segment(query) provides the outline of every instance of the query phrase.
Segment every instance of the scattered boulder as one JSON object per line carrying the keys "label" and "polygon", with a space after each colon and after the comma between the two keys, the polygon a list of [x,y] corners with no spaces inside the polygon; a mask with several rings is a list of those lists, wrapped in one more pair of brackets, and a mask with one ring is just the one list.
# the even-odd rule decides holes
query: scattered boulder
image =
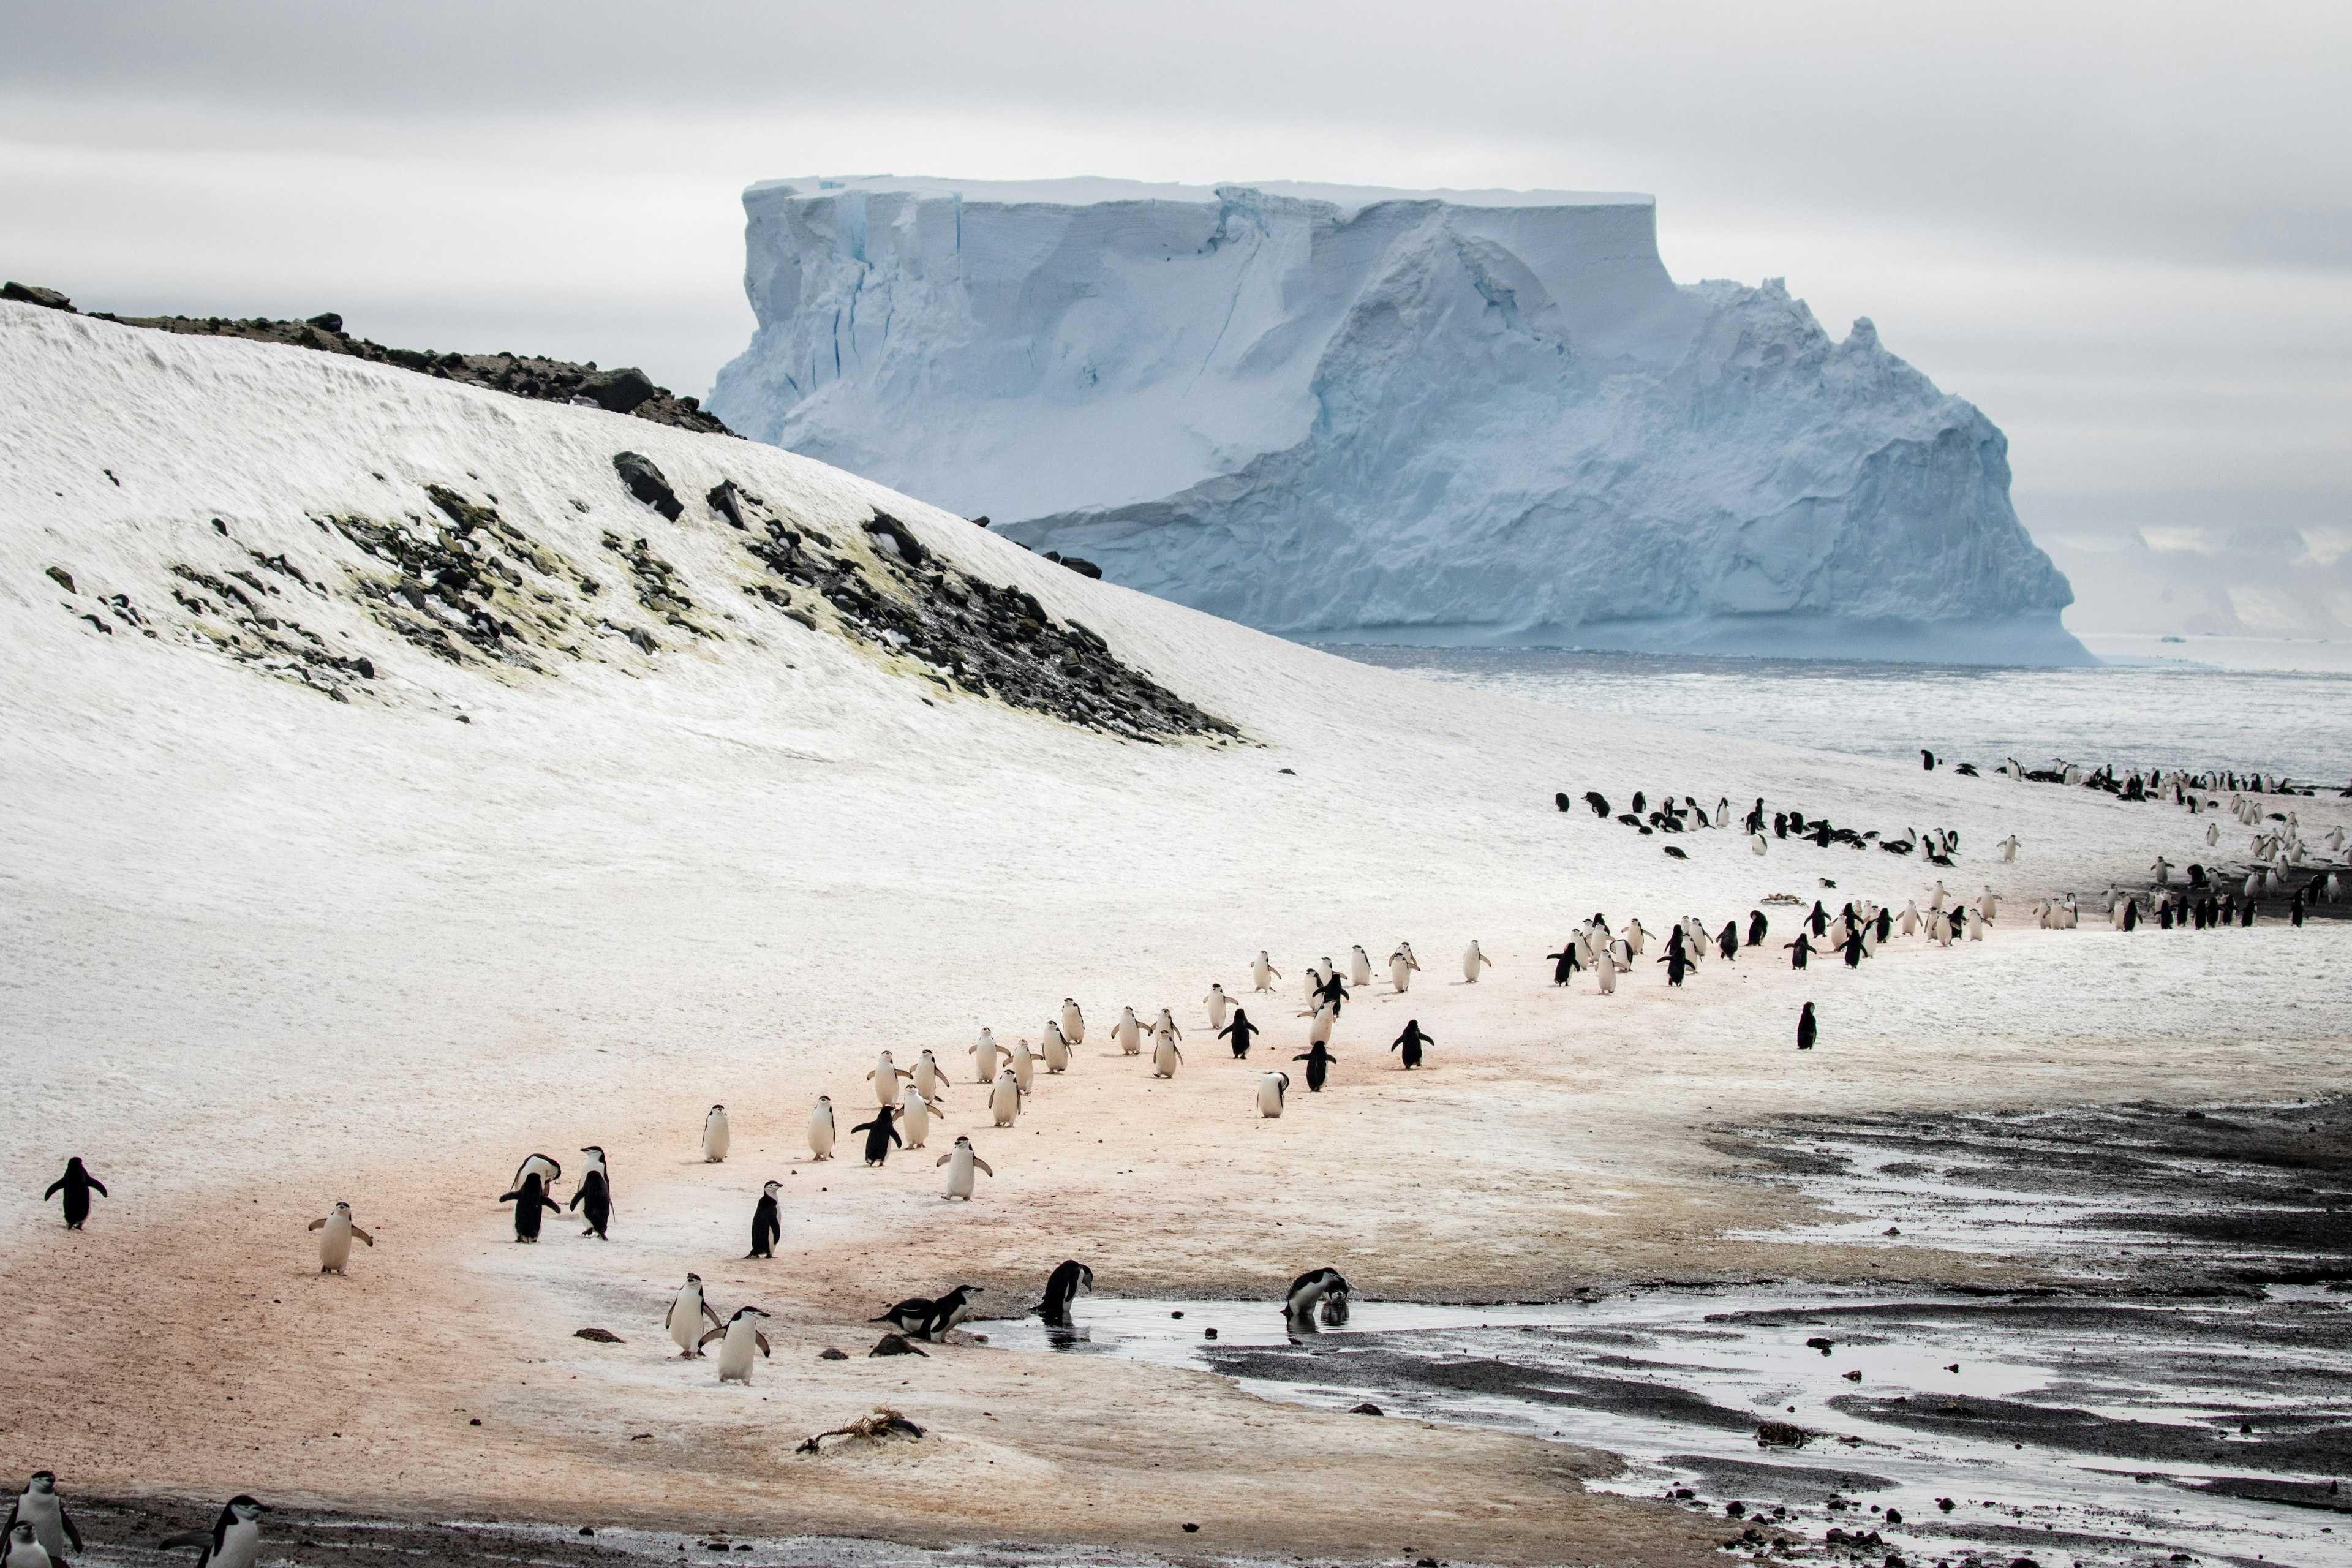
{"label": "scattered boulder", "polygon": [[656,395],[658,389],[642,371],[633,366],[592,375],[583,382],[578,394],[608,411],[619,414],[630,414]]}
{"label": "scattered boulder", "polygon": [[820,1352],[818,1359],[828,1361],[838,1361],[849,1359],[846,1353],[836,1348],[828,1346]]}
{"label": "scattered boulder", "polygon": [[1779,1421],[1766,1421],[1759,1424],[1756,1434],[1756,1440],[1759,1447],[1803,1447],[1814,1435],[1801,1426]]}
{"label": "scattered boulder", "polygon": [[904,1335],[897,1332],[889,1332],[883,1335],[867,1353],[869,1357],[905,1355],[910,1354],[928,1357],[928,1353],[910,1342]]}
{"label": "scattered boulder", "polygon": [[69,313],[79,313],[67,296],[57,290],[38,286],[26,285],[10,279],[0,289],[0,297],[9,300],[32,304]]}
{"label": "scattered boulder", "polygon": [[863,525],[865,531],[875,538],[877,544],[889,551],[912,567],[920,568],[929,563],[929,553],[906,525],[888,514],[877,511],[873,519]]}
{"label": "scattered boulder", "polygon": [[599,1343],[618,1344],[625,1342],[622,1338],[610,1331],[598,1327],[587,1327],[576,1331],[573,1337]]}
{"label": "scattered boulder", "polygon": [[676,521],[685,510],[665,477],[651,460],[633,451],[625,451],[614,455],[613,461],[616,472],[624,484],[636,500],[656,510],[667,520]]}
{"label": "scattered boulder", "polygon": [[1378,1405],[1369,1402],[1362,1402],[1349,1407],[1349,1413],[1376,1416],[1384,1416],[1384,1411]]}
{"label": "scattered boulder", "polygon": [[47,574],[70,594],[77,592],[74,580],[68,571],[54,565],[45,569]]}
{"label": "scattered boulder", "polygon": [[741,493],[732,480],[723,480],[706,494],[707,504],[727,520],[736,530],[747,530],[741,506]]}
{"label": "scattered boulder", "polygon": [[341,335],[343,331],[343,320],[339,313],[329,311],[306,319],[304,324],[322,331]]}

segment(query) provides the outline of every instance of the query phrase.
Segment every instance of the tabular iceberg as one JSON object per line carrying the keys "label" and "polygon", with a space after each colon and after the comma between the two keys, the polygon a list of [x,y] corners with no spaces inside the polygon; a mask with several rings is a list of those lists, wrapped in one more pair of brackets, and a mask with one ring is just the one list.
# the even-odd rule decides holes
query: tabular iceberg
{"label": "tabular iceberg", "polygon": [[967,513],[990,513],[1017,541],[1098,563],[1108,579],[1291,637],[1346,641],[1532,645],[2008,662],[2092,662],[2058,620],[2073,592],[2011,507],[2005,437],[1986,417],[1884,349],[1866,318],[1835,342],[1780,282],[1674,284],[1657,254],[1653,199],[1621,194],[1408,192],[1269,184],[1208,188],[1079,179],[1024,184],[877,177],[769,182],[747,190],[747,289],[760,325],[750,347],[720,373],[709,404],[732,427]]}

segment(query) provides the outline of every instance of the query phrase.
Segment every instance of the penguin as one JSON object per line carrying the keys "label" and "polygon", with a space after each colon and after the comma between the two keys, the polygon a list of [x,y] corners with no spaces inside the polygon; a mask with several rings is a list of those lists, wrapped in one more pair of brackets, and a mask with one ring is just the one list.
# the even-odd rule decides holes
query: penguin
{"label": "penguin", "polygon": [[1801,931],[1794,941],[1784,945],[1792,951],[1791,967],[1800,970],[1807,968],[1810,956],[1813,950],[1807,935]]}
{"label": "penguin", "polygon": [[1327,1267],[1308,1271],[1293,1280],[1286,1295],[1284,1311],[1287,1324],[1295,1331],[1315,1331],[1316,1309],[1325,1298],[1333,1293],[1347,1294],[1352,1292],[1349,1281],[1335,1269]]}
{"label": "penguin", "polygon": [[666,1316],[666,1327],[674,1342],[679,1345],[682,1360],[700,1356],[703,1342],[703,1324],[706,1319],[712,1328],[719,1328],[721,1321],[706,1299],[702,1277],[689,1271],[684,1284],[676,1294]]}
{"label": "penguin", "polygon": [[520,1165],[509,1185],[510,1189],[520,1189],[526,1178],[536,1173],[541,1178],[543,1188],[551,1191],[562,1176],[562,1168],[559,1163],[545,1154],[536,1152],[528,1156]]}
{"label": "penguin", "polygon": [[1665,964],[1668,969],[1668,984],[1677,988],[1683,984],[1688,970],[1691,966],[1687,954],[1678,948],[1671,948],[1655,962]]}
{"label": "penguin", "polygon": [[975,1058],[975,1081],[983,1088],[992,1084],[998,1070],[997,1058],[1000,1051],[990,1027],[982,1026],[977,1040],[967,1051]]}
{"label": "penguin", "polygon": [[897,1067],[889,1050],[885,1049],[879,1052],[876,1067],[866,1075],[866,1079],[874,1085],[877,1105],[891,1106],[897,1104],[900,1081],[913,1076]]}
{"label": "penguin", "polygon": [[1555,963],[1554,984],[1557,987],[1568,985],[1580,966],[1579,943],[1574,939],[1564,943],[1560,951],[1545,956]]}
{"label": "penguin", "polygon": [[1605,821],[1612,815],[1608,800],[1596,791],[1587,791],[1582,797],[1585,803],[1592,811],[1596,816]]}
{"label": "penguin", "polygon": [[1255,1107],[1261,1119],[1279,1119],[1282,1114],[1287,1088],[1290,1080],[1286,1073],[1271,1069],[1261,1076],[1255,1093]]}
{"label": "penguin", "polygon": [[781,1235],[779,1205],[780,1183],[772,1180],[765,1182],[752,1218],[751,1251],[745,1256],[747,1259],[773,1259],[775,1245]]}
{"label": "penguin", "polygon": [[937,1103],[942,1100],[943,1077],[932,1051],[927,1048],[920,1052],[911,1076],[912,1084],[925,1100]]}
{"label": "penguin", "polygon": [[1398,949],[1403,955],[1411,971],[1417,973],[1423,971],[1409,942],[1401,941]]}
{"label": "penguin", "polygon": [[1371,963],[1366,951],[1361,944],[1355,944],[1351,951],[1350,972],[1350,983],[1359,988],[1370,985],[1372,982]]}
{"label": "penguin", "polygon": [[1818,1027],[1814,1003],[1809,1001],[1803,1004],[1797,1027],[1797,1048],[1801,1051],[1813,1050],[1817,1037]]}
{"label": "penguin", "polygon": [[1251,970],[1255,990],[1258,992],[1271,992],[1274,988],[1271,981],[1282,978],[1281,973],[1271,964],[1265,949],[1261,951],[1252,963]]}
{"label": "penguin", "polygon": [[1172,1079],[1183,1060],[1174,1037],[1169,1032],[1156,1030],[1153,1056],[1153,1077],[1160,1079]]}
{"label": "penguin", "polygon": [[1133,1056],[1140,1054],[1141,1026],[1131,1006],[1124,1006],[1119,1020],[1113,1026],[1113,1037],[1119,1044],[1123,1055]]}
{"label": "penguin", "polygon": [[1023,1096],[1017,1077],[1010,1067],[1001,1071],[992,1087],[988,1103],[995,1126],[1001,1128],[1012,1126],[1023,1110]]}
{"label": "penguin", "polygon": [[102,1183],[88,1173],[80,1157],[70,1157],[64,1173],[44,1193],[44,1201],[61,1193],[64,1222],[68,1229],[82,1229],[90,1211],[89,1194],[93,1191],[103,1196],[110,1195]]}
{"label": "penguin", "polygon": [[1599,954],[1593,966],[1600,994],[1612,994],[1616,987],[1616,978],[1618,968],[1613,953],[1605,951]]}
{"label": "penguin", "polygon": [[1416,1019],[1410,1019],[1403,1030],[1391,1045],[1391,1050],[1401,1050],[1402,1066],[1405,1070],[1411,1070],[1422,1065],[1423,1045],[1434,1044],[1433,1037],[1425,1035],[1421,1029]]}
{"label": "penguin", "polygon": [[1842,949],[1846,967],[1853,969],[1859,968],[1862,958],[1865,955],[1866,941],[1864,931],[1860,925],[1849,927],[1843,940],[1838,944]]}
{"label": "penguin", "polygon": [[850,1130],[854,1132],[863,1131],[867,1133],[864,1152],[866,1163],[871,1167],[886,1164],[890,1147],[903,1142],[896,1124],[898,1111],[894,1106],[877,1107],[873,1119]]}
{"label": "penguin", "polygon": [[158,1542],[158,1549],[171,1550],[194,1546],[202,1548],[195,1568],[254,1568],[258,1560],[261,1513],[270,1510],[248,1494],[239,1494],[228,1500],[209,1531],[182,1532]]}
{"label": "penguin", "polygon": [[1906,900],[1906,907],[1898,922],[1901,933],[1906,937],[1915,934],[1920,927],[1921,919],[1915,900]]}
{"label": "penguin", "polygon": [[1094,1277],[1090,1267],[1076,1260],[1065,1260],[1054,1269],[1045,1287],[1045,1299],[1032,1310],[1047,1327],[1066,1329],[1071,1326],[1071,1306],[1075,1296],[1081,1289],[1090,1294],[1094,1288]]}
{"label": "penguin", "polygon": [[1036,1058],[1030,1049],[1026,1038],[1018,1038],[1010,1055],[1010,1069],[1013,1073],[1024,1094],[1030,1092],[1034,1082]]}
{"label": "penguin", "polygon": [[1329,1067],[1337,1059],[1331,1057],[1325,1043],[1319,1040],[1311,1044],[1309,1052],[1297,1056],[1292,1060],[1307,1062],[1307,1079],[1309,1093],[1319,1093],[1327,1079]]}
{"label": "penguin", "polygon": [[703,1336],[700,1344],[707,1345],[714,1340],[723,1341],[718,1361],[718,1376],[720,1383],[734,1381],[751,1384],[754,1352],[762,1358],[771,1355],[771,1347],[758,1326],[771,1316],[755,1306],[740,1308],[724,1327],[715,1327]]}
{"label": "penguin", "polygon": [[1491,962],[1480,950],[1477,942],[1474,938],[1463,954],[1463,968],[1465,984],[1478,981],[1480,967],[1491,965]]}
{"label": "penguin", "polygon": [[1625,957],[1640,957],[1643,953],[1649,935],[1637,917],[1629,919],[1627,930],[1622,939],[1625,948]]}
{"label": "penguin", "polygon": [[1400,951],[1391,954],[1389,965],[1393,990],[1399,994],[1405,993],[1409,988],[1412,967],[1403,952]]}
{"label": "penguin", "polygon": [[1082,1010],[1074,999],[1066,997],[1062,1005],[1059,1024],[1060,1033],[1073,1046],[1084,1045],[1085,1026]]}
{"label": "penguin", "polygon": [[952,1200],[960,1198],[968,1202],[971,1199],[975,1185],[974,1170],[992,1175],[992,1169],[978,1156],[968,1136],[959,1134],[950,1152],[939,1157],[934,1166],[950,1166],[944,1199]]}
{"label": "penguin", "polygon": [[812,1111],[807,1131],[807,1140],[814,1160],[819,1162],[831,1158],[835,1137],[835,1125],[830,1096],[820,1095]]}
{"label": "penguin", "polygon": [[1223,991],[1221,984],[1213,983],[1209,993],[1203,999],[1211,1027],[1222,1032],[1226,1021],[1226,1012],[1233,1000]]}
{"label": "penguin", "polygon": [[1931,751],[1922,749],[1921,753],[1923,769],[1927,771],[1933,771],[1937,764],[1937,760]]}
{"label": "penguin", "polygon": [[338,1201],[329,1215],[310,1222],[307,1229],[321,1232],[320,1242],[320,1273],[346,1274],[352,1242],[354,1237],[372,1248],[373,1245],[372,1235],[353,1224],[352,1212],[349,1203]]}
{"label": "penguin", "polygon": [[1971,906],[1966,910],[1967,938],[1969,942],[1981,942],[1987,921],[1980,909]]}
{"label": "penguin", "polygon": [[1752,909],[1745,944],[1751,947],[1761,946],[1769,931],[1769,920],[1760,909]]}
{"label": "penguin", "polygon": [[9,1528],[0,1539],[0,1568],[53,1568],[53,1556],[37,1542],[33,1525],[20,1522]]}
{"label": "penguin", "polygon": [[926,1144],[930,1119],[939,1110],[910,1085],[905,1091],[899,1110],[898,1121],[908,1150],[920,1149]]}
{"label": "penguin", "polygon": [[539,1175],[535,1173],[525,1177],[520,1187],[501,1196],[500,1203],[513,1202],[517,1205],[513,1219],[516,1241],[536,1243],[540,1237],[543,1211],[562,1212],[560,1206],[546,1195]]}
{"label": "penguin", "polygon": [[1245,1009],[1236,1006],[1232,1021],[1218,1032],[1220,1037],[1231,1037],[1234,1059],[1246,1059],[1252,1038],[1262,1031],[1248,1019]]}
{"label": "penguin", "polygon": [[931,1311],[918,1333],[926,1340],[938,1342],[951,1329],[969,1319],[972,1307],[971,1297],[983,1292],[984,1288],[971,1285],[958,1285],[933,1301]]}
{"label": "penguin", "polygon": [[56,1493],[54,1473],[46,1469],[32,1473],[23,1492],[15,1501],[5,1526],[0,1526],[0,1534],[13,1535],[19,1527],[29,1528],[38,1547],[61,1563],[68,1554],[68,1542],[74,1553],[84,1550],[82,1537]]}
{"label": "penguin", "polygon": [[1181,1029],[1176,1024],[1170,1010],[1163,1007],[1151,1031],[1155,1036],[1168,1036],[1179,1040],[1182,1037]]}
{"label": "penguin", "polygon": [[897,1303],[867,1322],[888,1323],[901,1333],[920,1336],[930,1319],[936,1303],[930,1299],[912,1298]]}
{"label": "penguin", "polygon": [[582,1234],[608,1240],[607,1228],[612,1210],[612,1196],[609,1171],[604,1152],[601,1146],[586,1146],[581,1152],[589,1156],[588,1164],[567,1207],[570,1211],[583,1211],[587,1227]]}
{"label": "penguin", "polygon": [[1759,831],[1750,834],[1749,846],[1751,854],[1759,857],[1769,855],[1769,844],[1765,835]]}
{"label": "penguin", "polygon": [[1330,1005],[1335,1018],[1343,1009],[1344,1003],[1350,996],[1346,983],[1336,973],[1327,973],[1325,978],[1315,993],[1318,1001]]}
{"label": "penguin", "polygon": [[731,1134],[723,1105],[714,1104],[707,1114],[702,1137],[702,1152],[706,1163],[723,1163],[731,1146]]}
{"label": "penguin", "polygon": [[1066,1072],[1070,1063],[1070,1043],[1056,1024],[1049,1021],[1041,1038],[1040,1055],[1050,1076]]}
{"label": "penguin", "polygon": [[1741,944],[1739,935],[1738,921],[1733,920],[1727,921],[1717,939],[1717,946],[1720,956],[1727,961],[1736,961]]}
{"label": "penguin", "polygon": [[2012,834],[1994,846],[2001,851],[2001,858],[2004,863],[2013,863],[2021,843],[2016,835]]}
{"label": "penguin", "polygon": [[1343,1279],[1337,1286],[1326,1291],[1319,1304],[1320,1321],[1325,1326],[1344,1326],[1349,1320],[1350,1290]]}
{"label": "penguin", "polygon": [[1318,1006],[1310,1024],[1310,1045],[1317,1046],[1326,1045],[1329,1041],[1336,1018],[1336,1012],[1332,1005],[1327,1003]]}
{"label": "penguin", "polygon": [[1810,929],[1811,936],[1817,941],[1826,938],[1829,918],[1822,903],[1817,899],[1810,914],[1805,917],[1805,923]]}

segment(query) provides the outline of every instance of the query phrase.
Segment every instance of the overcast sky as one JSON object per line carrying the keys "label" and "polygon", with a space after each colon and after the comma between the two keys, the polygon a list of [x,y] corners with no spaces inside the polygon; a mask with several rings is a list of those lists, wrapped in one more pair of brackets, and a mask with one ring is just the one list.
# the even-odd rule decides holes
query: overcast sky
{"label": "overcast sky", "polygon": [[2078,629],[2352,631],[2352,7],[2340,5],[1732,5],[1067,4],[614,4],[601,0],[0,5],[0,274],[64,289],[87,309],[290,316],[333,309],[379,341],[635,363],[677,389],[699,392],[747,339],[739,192],[757,178],[852,171],[1001,178],[1090,174],[1201,183],[1276,178],[1384,184],[1626,189],[1655,194],[1665,262],[1677,279],[1784,277],[1835,332],[1867,313],[1889,345],[2009,432],[2020,513],[2076,583]]}

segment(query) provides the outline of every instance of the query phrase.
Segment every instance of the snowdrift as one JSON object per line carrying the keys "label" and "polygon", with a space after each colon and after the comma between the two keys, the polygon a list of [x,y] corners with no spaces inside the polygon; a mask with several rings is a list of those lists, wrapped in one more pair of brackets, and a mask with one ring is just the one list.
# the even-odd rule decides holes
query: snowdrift
{"label": "snowdrift", "polygon": [[751,346],[720,374],[710,405],[737,429],[977,515],[1038,548],[1097,562],[1112,580],[1291,637],[1359,641],[1558,645],[1986,662],[2090,662],[2057,618],[2073,594],[2011,508],[2005,438],[1981,414],[1885,350],[1867,319],[1834,342],[1780,283],[1675,285],[1658,258],[1651,198],[1613,194],[1401,192],[1274,184],[1207,188],[1076,180],[1021,185],[883,178],[777,181],[747,191],[748,290],[760,324]]}

